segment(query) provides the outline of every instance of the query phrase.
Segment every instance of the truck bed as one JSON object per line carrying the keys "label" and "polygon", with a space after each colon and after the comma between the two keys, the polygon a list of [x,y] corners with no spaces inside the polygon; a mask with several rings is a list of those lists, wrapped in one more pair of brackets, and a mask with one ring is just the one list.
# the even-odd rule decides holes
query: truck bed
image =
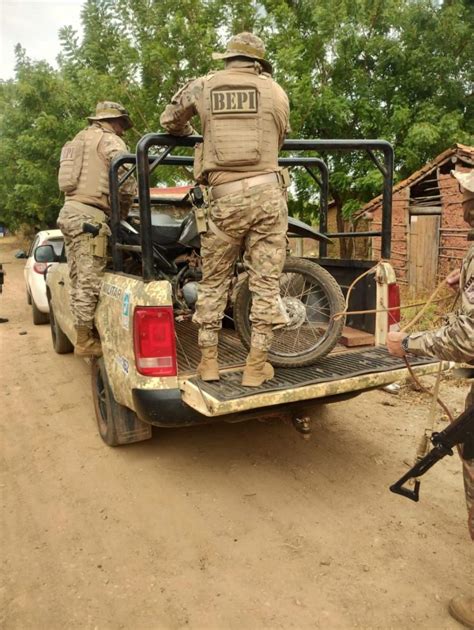
{"label": "truck bed", "polygon": [[[336,347],[329,355],[312,366],[297,368],[275,368],[275,378],[255,388],[246,388],[241,385],[242,368],[247,352],[232,329],[224,329],[220,337],[219,350],[219,362],[221,369],[221,378],[219,382],[206,383],[197,377],[195,371],[200,355],[197,343],[197,327],[190,322],[182,322],[176,326],[179,367],[179,379],[184,401],[205,416],[217,416],[264,407],[306,400],[335,397],[345,394],[359,392],[390,383],[406,376],[407,370],[403,360],[389,355],[385,347],[368,346],[356,348]],[[411,357],[410,363],[418,374],[432,373],[437,369],[438,361],[429,358]]]}
{"label": "truck bed", "polygon": [[[200,358],[200,353],[197,340],[197,326],[190,321],[176,323],[175,325],[177,344],[177,351],[179,374],[181,376],[189,376],[195,374]],[[243,367],[248,352],[242,344],[235,330],[231,329],[223,328],[219,336],[219,365],[221,370]],[[361,350],[360,346],[356,348],[349,348],[339,343],[331,352],[331,356],[356,352]],[[373,347],[369,345],[362,347],[366,349]]]}

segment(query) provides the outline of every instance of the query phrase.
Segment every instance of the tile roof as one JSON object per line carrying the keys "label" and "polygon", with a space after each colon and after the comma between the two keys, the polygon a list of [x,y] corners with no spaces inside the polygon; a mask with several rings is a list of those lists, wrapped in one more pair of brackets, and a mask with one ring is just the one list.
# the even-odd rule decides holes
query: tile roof
{"label": "tile roof", "polygon": [[[429,173],[435,168],[446,162],[455,156],[461,161],[474,166],[474,147],[458,143],[440,154],[433,160],[422,167],[403,180],[394,185],[392,189],[392,194],[409,185],[411,185],[422,179],[425,175]],[[382,194],[371,200],[357,212],[355,216],[358,217],[366,213],[370,214],[377,210],[382,200]]]}

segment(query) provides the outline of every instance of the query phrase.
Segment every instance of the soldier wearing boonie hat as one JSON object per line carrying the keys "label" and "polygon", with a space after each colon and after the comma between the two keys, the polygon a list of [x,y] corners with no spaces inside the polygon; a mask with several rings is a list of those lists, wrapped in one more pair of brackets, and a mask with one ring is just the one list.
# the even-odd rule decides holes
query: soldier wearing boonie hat
{"label": "soldier wearing boonie hat", "polygon": [[87,120],[91,123],[96,121],[111,120],[120,120],[125,131],[133,127],[133,124],[128,112],[121,104],[109,101],[98,102],[96,108],[96,112],[94,116],[89,116]]}
{"label": "soldier wearing boonie hat", "polygon": [[228,42],[224,53],[212,53],[212,58],[216,60],[226,59],[230,59],[238,57],[242,57],[257,61],[261,64],[263,70],[269,74],[272,74],[272,66],[269,61],[265,59],[265,47],[261,39],[249,32],[242,32],[232,37]]}
{"label": "soldier wearing boonie hat", "polygon": [[252,324],[251,347],[243,374],[242,385],[257,386],[273,377],[273,367],[266,361],[275,328],[285,325],[289,319],[281,306],[279,281],[286,254],[287,209],[285,191],[288,181],[278,164],[278,153],[289,127],[289,103],[286,93],[271,77],[272,67],[265,57],[265,46],[260,38],[248,31],[230,38],[224,53],[214,53],[212,58],[225,60],[225,69],[191,81],[175,94],[160,117],[161,125],[172,135],[190,135],[195,133],[189,121],[194,115],[198,115],[202,124],[203,143],[195,148],[195,177],[199,181],[210,185],[209,230],[202,235],[201,248],[203,274],[193,321],[199,325],[198,341],[202,356],[197,372],[203,380],[219,380],[217,356],[218,335],[226,306],[233,267],[241,249],[245,248],[244,261],[249,277],[249,285],[253,295],[251,317]]}
{"label": "soldier wearing boonie hat", "polygon": [[[111,161],[119,154],[127,151],[127,147],[121,136],[134,125],[127,111],[121,104],[109,100],[97,103],[95,115],[88,116],[90,126],[78,133],[71,142],[66,143],[61,152],[58,180],[60,190],[65,193],[65,203],[59,214],[57,223],[64,236],[70,276],[70,291],[71,309],[77,334],[75,352],[80,356],[102,356],[100,341],[93,335],[94,315],[106,262],[107,236],[111,234],[107,224],[110,208],[108,175]],[[120,200],[122,215],[127,215],[136,191],[136,182],[130,177],[120,188]],[[83,232],[83,223],[91,223],[100,227],[100,234],[95,237]]]}
{"label": "soldier wearing boonie hat", "polygon": [[[472,365],[472,369],[466,370],[466,375],[471,384],[470,391],[466,399],[466,409],[474,405],[474,244],[471,244],[461,266],[461,270],[452,272],[447,279],[451,287],[461,292],[461,305],[456,314],[449,317],[445,325],[438,329],[406,335],[402,333],[389,333],[387,345],[390,352],[401,357],[407,352],[415,355],[435,357],[442,360],[461,362]],[[468,527],[472,540],[474,540],[474,445],[462,445],[462,457],[464,483],[468,515]],[[474,228],[474,168],[468,172],[450,171],[459,183],[463,198],[462,203],[464,219],[470,227]],[[474,597],[470,595],[461,595],[452,599],[449,604],[449,613],[467,627],[474,628]],[[474,229],[471,229],[467,239],[474,242]]]}

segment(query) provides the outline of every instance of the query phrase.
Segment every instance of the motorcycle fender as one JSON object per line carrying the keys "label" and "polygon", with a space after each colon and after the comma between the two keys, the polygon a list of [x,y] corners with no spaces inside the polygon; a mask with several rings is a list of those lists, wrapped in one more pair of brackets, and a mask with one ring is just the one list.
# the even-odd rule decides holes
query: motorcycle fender
{"label": "motorcycle fender", "polygon": [[288,217],[288,236],[295,236],[299,237],[310,238],[328,243],[334,242],[329,238],[323,234],[317,231],[302,221],[293,217]]}

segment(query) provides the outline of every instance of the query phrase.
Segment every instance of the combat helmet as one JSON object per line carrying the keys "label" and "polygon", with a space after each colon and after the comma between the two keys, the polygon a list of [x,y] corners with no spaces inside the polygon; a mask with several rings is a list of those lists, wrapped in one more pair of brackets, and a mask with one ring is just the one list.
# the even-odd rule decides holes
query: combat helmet
{"label": "combat helmet", "polygon": [[104,120],[117,119],[119,118],[123,120],[125,131],[133,127],[133,123],[127,110],[119,103],[108,101],[102,101],[97,104],[96,109],[95,116],[89,116],[88,118],[89,122]]}
{"label": "combat helmet", "polygon": [[257,36],[249,32],[242,32],[228,39],[225,53],[212,53],[212,59],[229,59],[235,57],[246,57],[253,60],[257,60],[262,66],[267,73],[272,74],[272,66],[269,61],[265,59],[265,46],[262,40]]}

